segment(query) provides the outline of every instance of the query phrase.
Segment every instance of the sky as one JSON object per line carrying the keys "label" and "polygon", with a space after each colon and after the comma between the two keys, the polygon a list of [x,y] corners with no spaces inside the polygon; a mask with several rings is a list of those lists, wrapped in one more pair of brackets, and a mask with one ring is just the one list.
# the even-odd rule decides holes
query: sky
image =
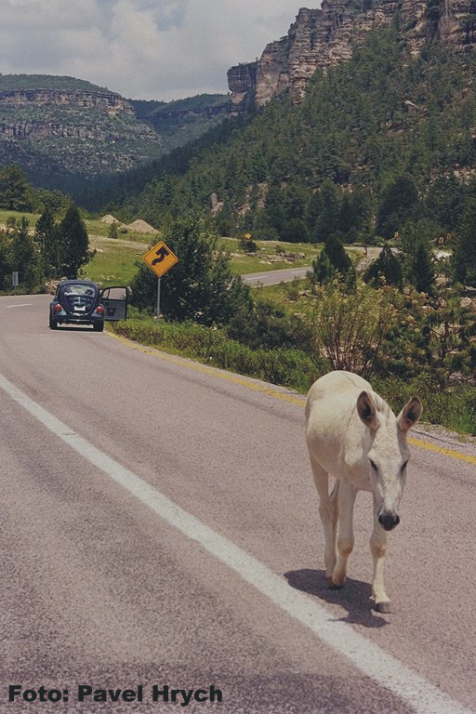
{"label": "sky", "polygon": [[[226,72],[232,65],[253,61],[260,56],[268,43],[286,35],[302,4],[302,0],[77,0],[0,0],[0,74],[43,74],[64,75],[84,80],[118,93],[129,99],[150,99],[169,101],[204,93],[228,93]],[[306,7],[319,7],[319,0],[312,0]]]}

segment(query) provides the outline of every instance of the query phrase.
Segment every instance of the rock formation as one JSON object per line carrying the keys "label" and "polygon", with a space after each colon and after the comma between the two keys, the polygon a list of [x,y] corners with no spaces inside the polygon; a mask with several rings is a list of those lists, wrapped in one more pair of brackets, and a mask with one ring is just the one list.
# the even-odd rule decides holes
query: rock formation
{"label": "rock formation", "polygon": [[35,75],[1,75],[0,80],[0,164],[16,163],[25,171],[30,180],[56,188],[68,187],[69,178],[79,176],[87,178],[131,169],[163,153],[161,137],[150,127],[137,119],[133,106],[120,95],[79,80]]}
{"label": "rock formation", "polygon": [[351,58],[355,43],[363,42],[374,28],[387,27],[398,21],[399,31],[409,44],[412,54],[418,55],[424,43],[435,38],[453,44],[456,51],[465,51],[476,42],[476,0],[324,0],[320,9],[301,8],[287,35],[279,40],[268,44],[259,60],[249,64],[241,64],[228,70],[228,82],[231,93],[231,113],[237,113],[253,107],[260,108],[284,90],[289,90],[292,103],[300,103],[305,95],[309,80],[318,68],[325,70]]}
{"label": "rock formation", "polygon": [[0,91],[0,109],[9,107],[14,108],[51,105],[62,106],[72,106],[83,109],[99,109],[111,116],[121,113],[130,116],[135,115],[132,106],[122,97],[118,93],[97,91],[73,90],[66,91],[55,89],[26,89],[22,90],[12,90]]}

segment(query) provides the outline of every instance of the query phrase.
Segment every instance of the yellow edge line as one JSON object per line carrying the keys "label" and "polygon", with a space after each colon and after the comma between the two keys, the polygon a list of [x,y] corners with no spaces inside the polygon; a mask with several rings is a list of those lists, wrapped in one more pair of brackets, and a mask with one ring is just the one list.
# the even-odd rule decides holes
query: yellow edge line
{"label": "yellow edge line", "polygon": [[[196,362],[190,361],[186,358],[174,356],[159,350],[135,343],[124,337],[108,331],[107,334],[113,337],[128,346],[143,352],[147,354],[155,356],[175,364],[179,364],[183,365],[186,361],[188,367],[196,371],[212,375],[229,382],[247,387],[255,391],[260,392],[297,406],[303,407],[305,403],[305,396],[295,396],[278,391],[271,387],[263,386],[245,378],[228,372],[223,372],[219,369],[210,367]],[[422,440],[409,436],[408,441],[411,445],[458,460],[473,464],[476,464],[476,456],[467,455],[455,450],[428,443]]]}
{"label": "yellow edge line", "polygon": [[419,439],[410,436],[407,441],[412,445],[437,453],[462,461],[473,464],[476,464],[476,457],[462,453],[452,449],[450,449],[425,442]]}

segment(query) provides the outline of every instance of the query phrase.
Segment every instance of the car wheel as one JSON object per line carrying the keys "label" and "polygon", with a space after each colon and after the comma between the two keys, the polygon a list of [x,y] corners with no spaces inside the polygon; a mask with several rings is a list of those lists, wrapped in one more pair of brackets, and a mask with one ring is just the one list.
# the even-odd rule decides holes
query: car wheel
{"label": "car wheel", "polygon": [[49,323],[49,328],[52,329],[57,329],[58,325],[58,323],[52,319],[52,318],[50,314]]}
{"label": "car wheel", "polygon": [[102,332],[104,329],[104,324],[102,321],[101,323],[95,322],[97,323],[93,323],[93,330],[96,331]]}

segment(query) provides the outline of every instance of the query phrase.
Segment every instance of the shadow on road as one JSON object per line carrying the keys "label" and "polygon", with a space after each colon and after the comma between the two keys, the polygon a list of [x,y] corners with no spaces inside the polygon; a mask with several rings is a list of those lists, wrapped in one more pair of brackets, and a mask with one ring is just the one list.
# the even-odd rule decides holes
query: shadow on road
{"label": "shadow on road", "polygon": [[371,587],[369,583],[348,578],[344,588],[337,590],[330,589],[327,583],[325,570],[301,569],[303,570],[288,571],[284,575],[291,587],[316,597],[328,603],[341,606],[349,612],[347,616],[335,619],[353,624],[357,624],[371,628],[378,628],[389,624],[385,618],[371,609]]}

